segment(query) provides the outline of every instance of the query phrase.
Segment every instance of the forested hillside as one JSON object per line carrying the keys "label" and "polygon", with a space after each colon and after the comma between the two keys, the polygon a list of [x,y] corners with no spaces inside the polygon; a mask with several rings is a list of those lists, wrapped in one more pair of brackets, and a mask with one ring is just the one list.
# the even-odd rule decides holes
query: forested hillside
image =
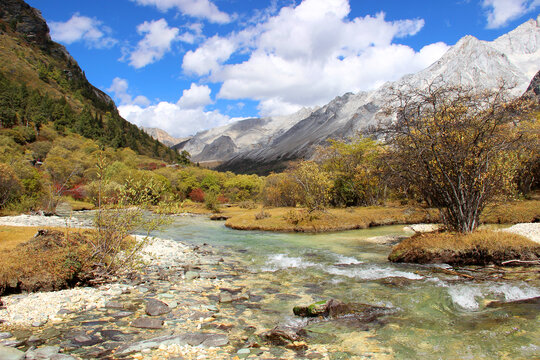
{"label": "forested hillside", "polygon": [[115,148],[128,147],[140,154],[171,162],[179,160],[177,154],[122,118],[119,114],[113,101],[104,93],[89,83],[84,73],[64,47],[51,40],[48,27],[38,10],[29,6],[21,0],[4,0],[0,12],[0,132],[5,135],[14,136],[17,142],[21,142],[17,134],[24,133],[30,139],[39,135],[42,125],[49,123],[61,134],[73,132],[97,141],[101,145]]}

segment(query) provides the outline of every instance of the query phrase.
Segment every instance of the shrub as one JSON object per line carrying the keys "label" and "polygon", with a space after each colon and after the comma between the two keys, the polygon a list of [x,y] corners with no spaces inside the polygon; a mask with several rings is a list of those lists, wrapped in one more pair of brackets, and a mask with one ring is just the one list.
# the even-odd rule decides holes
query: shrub
{"label": "shrub", "polygon": [[13,170],[12,167],[6,164],[0,163],[0,209],[4,208],[8,203],[18,198],[20,195],[22,188],[21,183],[19,179]]}
{"label": "shrub", "polygon": [[257,204],[256,203],[252,201],[247,200],[245,201],[241,201],[238,205],[240,208],[245,209],[253,209],[257,208]]}
{"label": "shrub", "polygon": [[256,213],[255,216],[255,220],[260,220],[271,217],[271,214],[265,211],[264,212],[264,208],[261,208],[260,212]]}
{"label": "shrub", "polygon": [[192,189],[188,196],[189,196],[190,199],[195,202],[200,202],[200,203],[204,202],[205,196],[205,194],[201,188],[196,188]]}
{"label": "shrub", "polygon": [[216,194],[212,192],[210,192],[206,194],[205,199],[205,207],[209,210],[213,211],[214,212],[218,212],[220,211],[219,206],[219,202],[218,202]]}

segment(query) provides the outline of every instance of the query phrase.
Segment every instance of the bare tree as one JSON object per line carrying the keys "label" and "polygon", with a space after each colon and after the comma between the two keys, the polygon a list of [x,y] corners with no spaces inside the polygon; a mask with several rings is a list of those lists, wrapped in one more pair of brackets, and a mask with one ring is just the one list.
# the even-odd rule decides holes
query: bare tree
{"label": "bare tree", "polygon": [[430,205],[440,209],[443,220],[450,229],[465,233],[474,231],[479,224],[479,216],[487,204],[499,195],[509,194],[515,186],[513,180],[518,164],[518,154],[521,136],[519,130],[521,122],[531,118],[529,103],[523,100],[508,102],[508,89],[504,86],[492,91],[479,91],[467,87],[432,84],[424,89],[395,90],[394,106],[389,106],[386,111],[396,116],[392,122],[384,125],[383,130],[390,149],[388,164],[403,186],[413,189]]}

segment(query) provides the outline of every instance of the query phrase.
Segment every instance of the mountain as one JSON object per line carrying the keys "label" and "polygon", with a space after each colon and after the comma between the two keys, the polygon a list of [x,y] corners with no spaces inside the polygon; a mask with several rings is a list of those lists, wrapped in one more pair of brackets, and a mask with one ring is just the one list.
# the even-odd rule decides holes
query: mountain
{"label": "mountain", "polygon": [[189,139],[190,138],[176,138],[172,136],[162,129],[149,127],[141,127],[139,128],[149,135],[154,139],[165,145],[165,146],[172,147],[177,144]]}
{"label": "mountain", "polygon": [[1,0],[0,10],[0,130],[24,125],[27,129],[31,124],[37,136],[43,124],[49,123],[59,132],[74,132],[97,141],[102,145],[116,148],[121,147],[128,147],[141,154],[174,162],[178,157],[176,152],[161,144],[134,125],[121,118],[113,101],[109,96],[89,83],[84,73],[75,60],[63,46],[51,40],[49,29],[39,10],[33,8],[21,0]]}
{"label": "mountain", "polygon": [[254,118],[244,119],[224,126],[218,127],[198,133],[192,137],[174,146],[175,149],[186,150],[192,155],[192,161],[205,162],[220,161],[231,157],[237,154],[262,148],[272,143],[275,139],[288,130],[299,121],[310,115],[316,109],[304,108],[291,115],[262,118]]}
{"label": "mountain", "polygon": [[[307,116],[290,118],[286,126],[273,133],[266,132],[258,141],[255,137],[249,146],[239,146],[235,139],[241,139],[244,133],[237,133],[234,137],[214,129],[205,132],[230,136],[230,141],[221,140],[227,151],[221,151],[215,143],[211,152],[203,150],[215,141],[215,137],[207,139],[203,134],[198,134],[184,144],[185,148],[191,146],[193,157],[199,161],[212,160],[220,160],[219,170],[262,174],[283,169],[289,161],[301,158],[310,158],[316,145],[324,145],[329,138],[348,138],[358,132],[374,126],[385,117],[381,110],[389,102],[393,89],[422,88],[437,79],[447,84],[459,84],[483,88],[493,88],[498,86],[501,80],[507,84],[516,85],[511,94],[518,97],[525,91],[531,79],[540,68],[540,17],[538,21],[529,20],[512,31],[490,42],[479,40],[472,36],[465,36],[437,61],[427,68],[415,74],[406,75],[397,81],[387,83],[375,90],[367,92],[349,93],[337,97],[326,105],[311,111]],[[273,119],[249,119],[250,123],[259,124],[264,122],[268,129]],[[247,126],[247,133],[256,132],[260,124],[252,127]],[[239,122],[228,125],[228,130],[240,126]]]}

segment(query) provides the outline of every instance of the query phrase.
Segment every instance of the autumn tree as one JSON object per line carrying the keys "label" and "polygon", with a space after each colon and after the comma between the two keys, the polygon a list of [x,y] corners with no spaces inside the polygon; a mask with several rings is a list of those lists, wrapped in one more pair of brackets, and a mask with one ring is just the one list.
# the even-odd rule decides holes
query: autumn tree
{"label": "autumn tree", "polygon": [[11,166],[0,162],[0,209],[4,208],[9,202],[15,199],[20,195],[22,188],[21,184],[19,179],[13,170]]}
{"label": "autumn tree", "polygon": [[461,86],[442,86],[432,84],[424,89],[404,90],[395,91],[394,105],[387,109],[388,113],[396,114],[396,119],[383,127],[389,149],[388,164],[403,186],[415,191],[431,206],[439,208],[443,219],[448,228],[465,233],[474,231],[479,224],[479,217],[485,206],[499,196],[510,193],[515,187],[513,180],[519,163],[518,158],[521,136],[519,130],[520,123],[530,118],[527,106],[523,101],[507,102],[507,89],[503,86],[496,90],[482,92]]}
{"label": "autumn tree", "polygon": [[383,150],[382,144],[372,139],[358,135],[348,141],[340,140],[330,140],[329,146],[319,148],[316,155],[316,161],[321,164],[322,168],[329,173],[334,183],[332,193],[332,204],[340,206],[351,206],[360,205],[367,206],[376,204],[384,197],[385,187],[382,180],[380,162],[382,156]]}
{"label": "autumn tree", "polygon": [[299,192],[299,199],[300,203],[311,211],[324,209],[329,203],[331,197],[332,181],[328,173],[323,170],[315,161],[302,161],[290,170],[291,176],[298,186]]}

